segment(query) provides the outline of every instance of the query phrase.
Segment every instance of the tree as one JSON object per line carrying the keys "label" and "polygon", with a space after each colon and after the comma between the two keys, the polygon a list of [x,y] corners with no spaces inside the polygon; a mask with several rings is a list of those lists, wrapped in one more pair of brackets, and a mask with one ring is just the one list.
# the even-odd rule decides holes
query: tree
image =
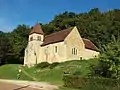
{"label": "tree", "polygon": [[[44,24],[40,23],[40,24],[42,28],[45,33],[45,35],[60,31],[61,30],[71,27],[77,26],[78,30],[79,31],[81,36],[84,38],[90,39],[100,50],[101,52],[104,51],[103,48],[103,46],[107,46],[112,40],[111,35],[113,35],[118,38],[118,34],[120,31],[120,9],[110,10],[106,12],[102,12],[97,8],[93,8],[95,9],[91,9],[89,12],[79,13],[70,12],[66,11],[62,13],[55,16],[54,19],[47,24]],[[22,61],[23,63],[24,51],[25,47],[26,49],[28,38],[28,34],[31,28],[23,24],[24,25],[18,25],[18,27],[11,32],[10,33],[6,33],[7,37],[8,38],[12,49],[11,50],[14,56],[13,56],[15,60]],[[1,32],[0,35],[2,34]]]}
{"label": "tree", "polygon": [[2,65],[6,63],[8,63],[9,60],[12,54],[11,53],[11,47],[9,46],[11,46],[8,39],[3,32],[0,32],[0,65]]}
{"label": "tree", "polygon": [[108,46],[104,46],[104,50],[102,54],[100,56],[99,61],[100,61],[98,65],[94,67],[93,71],[93,75],[96,76],[100,76],[110,78],[120,78],[120,38],[116,39],[114,35],[112,35],[112,42],[108,44],[106,45]]}
{"label": "tree", "polygon": [[17,28],[12,31],[14,32],[8,33],[7,34],[8,39],[9,37],[10,44],[11,44],[14,57],[14,59],[18,61],[19,63],[23,63],[24,57],[24,51],[27,45],[28,38],[28,34],[30,30],[31,29],[27,26],[23,24],[24,25],[18,25],[18,27]]}

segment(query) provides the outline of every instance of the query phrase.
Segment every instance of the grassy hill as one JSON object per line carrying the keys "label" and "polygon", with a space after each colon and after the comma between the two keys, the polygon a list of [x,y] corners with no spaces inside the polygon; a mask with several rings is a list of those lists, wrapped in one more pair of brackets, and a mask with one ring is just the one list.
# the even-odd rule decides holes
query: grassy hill
{"label": "grassy hill", "polygon": [[62,77],[63,79],[64,72],[68,72],[73,73],[77,72],[79,73],[81,77],[83,77],[87,76],[87,75],[90,71],[90,70],[89,66],[93,64],[97,63],[97,61],[93,59],[89,60],[83,60],[79,61],[81,60],[68,61],[58,64],[55,68],[51,69],[47,67],[48,68],[41,69],[37,69],[34,67],[29,67],[31,68],[20,66],[22,65],[5,64],[7,65],[0,66],[0,78],[3,79],[17,79],[17,75],[20,68],[22,70],[21,75],[19,79],[23,80],[27,80],[42,81],[49,82],[55,84],[63,84]]}
{"label": "grassy hill", "polygon": [[[13,64],[5,64],[7,65],[0,66],[0,79],[17,79],[17,76],[19,68],[21,65],[15,64],[17,65]],[[31,78],[26,75],[27,74],[22,73],[21,78],[19,79],[28,80],[33,80]]]}

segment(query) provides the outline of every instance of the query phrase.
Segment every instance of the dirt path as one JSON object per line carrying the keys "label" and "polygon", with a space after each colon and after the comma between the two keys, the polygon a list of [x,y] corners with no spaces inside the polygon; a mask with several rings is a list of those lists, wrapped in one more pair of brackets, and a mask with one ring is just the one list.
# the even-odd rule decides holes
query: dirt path
{"label": "dirt path", "polygon": [[20,81],[16,80],[10,80],[0,79],[0,90],[54,90],[58,88],[58,86],[52,85],[48,83],[42,82],[27,81],[18,80]]}
{"label": "dirt path", "polygon": [[4,82],[0,82],[0,90],[44,90],[42,89],[38,89],[27,86],[22,86],[14,84]]}

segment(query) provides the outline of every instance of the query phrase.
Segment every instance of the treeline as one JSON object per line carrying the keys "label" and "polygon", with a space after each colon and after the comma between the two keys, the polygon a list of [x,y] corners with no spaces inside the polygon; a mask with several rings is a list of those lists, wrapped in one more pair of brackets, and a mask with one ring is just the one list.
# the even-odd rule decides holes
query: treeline
{"label": "treeline", "polygon": [[[117,38],[119,37],[120,29],[120,10],[118,9],[110,10],[106,12],[101,12],[98,8],[93,8],[95,9],[91,9],[89,12],[81,13],[77,14],[72,12],[65,12],[55,16],[53,20],[47,24],[44,24],[40,23],[42,28],[45,33],[45,34],[49,34],[55,32],[65,29],[69,27],[77,26],[78,29],[82,37],[90,39],[100,50],[102,52],[104,52],[105,48],[104,46],[105,46],[113,40],[113,37]],[[24,25],[18,25],[18,27],[11,32],[9,33],[0,32],[0,60],[1,64],[10,63],[23,63],[24,53],[25,48],[27,44],[28,38],[28,34],[32,27],[27,26],[23,24]]]}

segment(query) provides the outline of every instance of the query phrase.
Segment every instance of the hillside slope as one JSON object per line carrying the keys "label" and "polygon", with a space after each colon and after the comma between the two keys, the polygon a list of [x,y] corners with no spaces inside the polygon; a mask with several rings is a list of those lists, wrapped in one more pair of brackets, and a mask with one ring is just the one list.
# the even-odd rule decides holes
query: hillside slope
{"label": "hillside slope", "polygon": [[76,73],[80,75],[82,77],[88,76],[87,75],[90,71],[90,70],[89,66],[94,64],[97,63],[97,60],[92,59],[90,60],[86,60],[78,61],[80,60],[70,61],[64,62],[59,64],[59,65],[52,69],[47,68],[41,69],[36,69],[35,67],[27,68],[29,67],[24,67],[20,65],[16,65],[10,64],[4,65],[0,67],[0,79],[16,79],[18,78],[17,74],[19,73],[19,69],[23,70],[22,71],[20,74],[20,78],[18,79],[22,80],[26,80],[41,81],[49,82],[55,84],[63,84],[62,80],[64,73]]}

